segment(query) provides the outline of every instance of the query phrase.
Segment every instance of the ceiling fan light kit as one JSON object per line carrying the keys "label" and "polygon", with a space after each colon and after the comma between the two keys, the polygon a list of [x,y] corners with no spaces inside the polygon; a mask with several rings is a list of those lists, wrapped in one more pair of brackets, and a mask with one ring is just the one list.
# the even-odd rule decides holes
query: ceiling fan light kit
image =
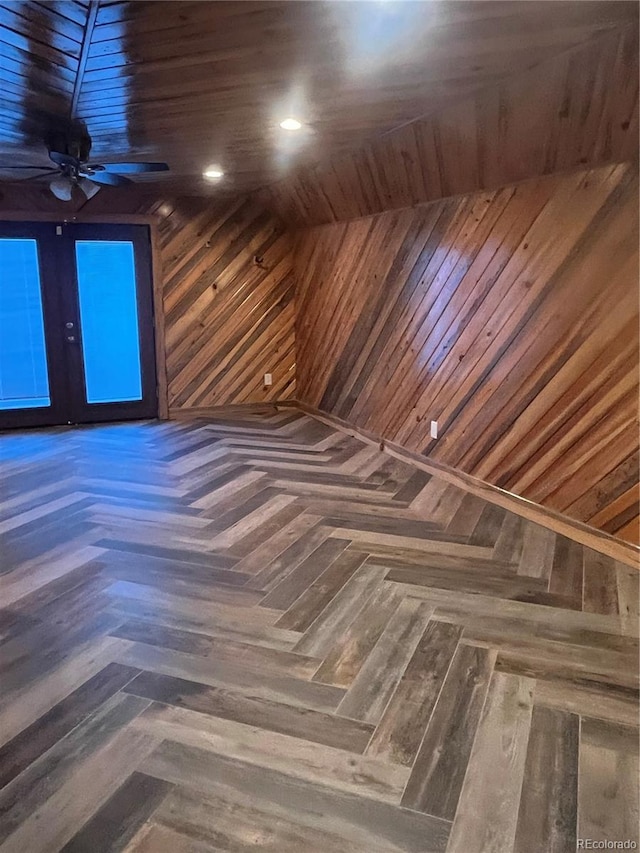
{"label": "ceiling fan light kit", "polygon": [[80,178],[78,182],[78,186],[87,198],[89,200],[94,196],[100,191],[100,186],[99,186],[85,178]]}
{"label": "ceiling fan light kit", "polygon": [[127,175],[142,174],[167,171],[170,167],[164,162],[120,163],[93,163],[89,161],[91,139],[85,127],[70,125],[65,135],[57,133],[54,143],[64,150],[60,151],[48,144],[49,156],[54,166],[0,166],[0,170],[24,171],[30,174],[21,180],[32,181],[42,179],[48,180],[49,189],[55,197],[62,201],[71,201],[75,186],[90,200],[104,185],[121,187],[134,183]]}
{"label": "ceiling fan light kit", "polygon": [[73,183],[69,178],[61,175],[52,179],[49,184],[49,189],[55,197],[62,201],[70,201],[72,197]]}

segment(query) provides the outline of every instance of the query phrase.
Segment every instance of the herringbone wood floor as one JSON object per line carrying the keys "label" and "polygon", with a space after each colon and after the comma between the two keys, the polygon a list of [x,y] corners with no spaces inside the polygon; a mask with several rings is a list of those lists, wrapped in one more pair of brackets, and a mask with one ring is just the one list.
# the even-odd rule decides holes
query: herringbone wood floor
{"label": "herringbone wood floor", "polygon": [[0,645],[0,850],[33,853],[63,851],[336,851],[370,853],[396,851],[552,853],[576,850],[576,837],[637,840],[638,758],[637,744],[638,572],[452,486],[297,412],[230,416],[226,420],[118,425],[4,435],[0,440],[4,461],[0,530],[4,537]]}

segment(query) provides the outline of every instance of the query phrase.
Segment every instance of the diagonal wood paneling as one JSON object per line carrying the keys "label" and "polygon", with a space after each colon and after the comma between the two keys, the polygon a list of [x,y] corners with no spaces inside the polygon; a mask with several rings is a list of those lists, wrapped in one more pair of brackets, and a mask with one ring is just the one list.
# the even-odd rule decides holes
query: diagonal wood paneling
{"label": "diagonal wood paneling", "polygon": [[[166,357],[170,408],[204,407],[237,403],[270,401],[291,396],[295,386],[294,285],[291,238],[282,225],[255,202],[245,200],[213,206],[205,199],[179,200],[155,204],[153,209],[159,216],[159,235],[164,277],[163,299],[166,331]],[[273,386],[263,387],[263,374],[272,372]]]}
{"label": "diagonal wood paneling", "polygon": [[293,227],[345,220],[482,189],[494,188],[545,174],[610,162],[621,162],[638,158],[638,28],[629,27],[595,40],[579,50],[562,54],[521,75],[517,74],[447,108],[377,138],[350,153],[326,159],[316,166],[299,172],[265,189],[261,195],[265,203]]}
{"label": "diagonal wood paneling", "polygon": [[[628,164],[542,179],[401,211],[310,229],[300,234],[297,258],[297,398],[407,447],[631,541],[638,541],[637,327],[638,323],[637,170]],[[439,440],[429,439],[430,420],[439,421]]]}

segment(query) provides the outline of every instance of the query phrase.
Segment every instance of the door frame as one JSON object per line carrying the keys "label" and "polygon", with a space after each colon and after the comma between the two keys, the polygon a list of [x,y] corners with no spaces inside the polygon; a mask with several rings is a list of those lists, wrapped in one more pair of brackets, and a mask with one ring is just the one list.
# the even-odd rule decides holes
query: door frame
{"label": "door frame", "polygon": [[153,315],[158,411],[158,420],[169,420],[168,391],[165,336],[165,318],[163,304],[163,269],[157,220],[154,216],[131,214],[84,214],[80,212],[68,216],[26,211],[0,211],[0,222],[12,223],[21,222],[33,224],[50,223],[63,226],[67,224],[124,225],[144,225],[148,227],[150,240]]}

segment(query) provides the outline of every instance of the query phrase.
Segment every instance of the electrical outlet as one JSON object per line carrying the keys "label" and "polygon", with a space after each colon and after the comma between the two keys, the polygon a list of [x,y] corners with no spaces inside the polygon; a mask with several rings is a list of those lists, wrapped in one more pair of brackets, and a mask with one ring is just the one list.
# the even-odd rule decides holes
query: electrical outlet
{"label": "electrical outlet", "polygon": [[437,439],[438,435],[438,422],[432,420],[431,423],[430,432],[431,438],[436,439]]}
{"label": "electrical outlet", "polygon": [[273,382],[271,373],[265,373],[264,376],[264,386],[271,386]]}

